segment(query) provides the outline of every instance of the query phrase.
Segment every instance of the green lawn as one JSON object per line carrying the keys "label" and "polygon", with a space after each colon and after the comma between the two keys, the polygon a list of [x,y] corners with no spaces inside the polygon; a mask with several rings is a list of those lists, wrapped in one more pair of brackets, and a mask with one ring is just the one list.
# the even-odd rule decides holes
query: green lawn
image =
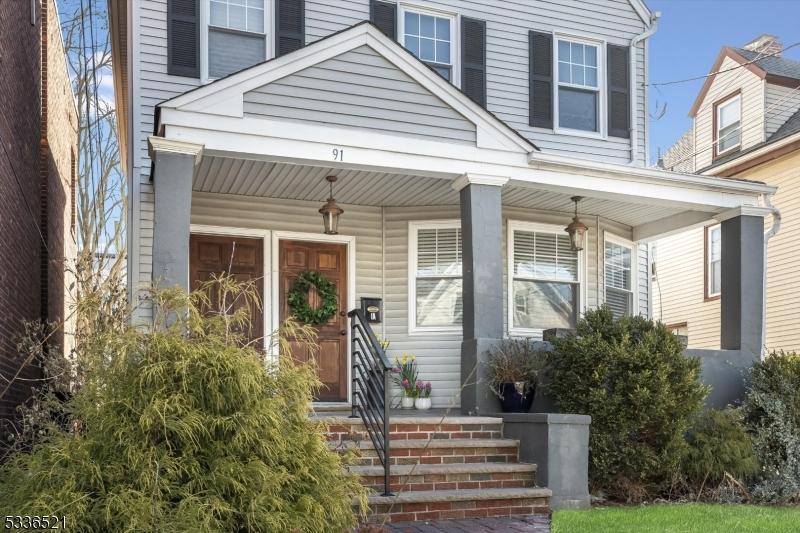
{"label": "green lawn", "polygon": [[709,533],[748,533],[753,532],[786,533],[800,532],[800,508],[750,506],[746,505],[673,504],[659,504],[639,506],[596,507],[588,511],[560,510],[554,513],[552,529],[553,533]]}

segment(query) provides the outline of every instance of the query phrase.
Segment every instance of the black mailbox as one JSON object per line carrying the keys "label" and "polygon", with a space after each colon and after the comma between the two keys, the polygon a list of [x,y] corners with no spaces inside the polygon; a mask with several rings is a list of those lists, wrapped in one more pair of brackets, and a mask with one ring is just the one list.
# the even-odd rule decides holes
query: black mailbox
{"label": "black mailbox", "polygon": [[361,297],[361,309],[369,323],[382,323],[382,298],[365,297]]}

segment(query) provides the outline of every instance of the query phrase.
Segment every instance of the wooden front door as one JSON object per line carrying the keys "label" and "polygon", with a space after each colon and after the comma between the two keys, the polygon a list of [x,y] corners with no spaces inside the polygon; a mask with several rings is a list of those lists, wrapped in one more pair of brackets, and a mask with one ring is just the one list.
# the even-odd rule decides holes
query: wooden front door
{"label": "wooden front door", "polygon": [[[196,290],[202,283],[211,280],[212,276],[228,273],[239,282],[254,281],[259,298],[263,298],[264,277],[263,272],[263,240],[230,236],[215,236],[192,234],[190,238],[190,277],[192,290]],[[250,310],[250,328],[245,334],[258,348],[263,348],[264,324],[262,311],[253,303]],[[238,298],[228,303],[234,311],[247,303]],[[220,303],[212,300],[212,305],[217,308]],[[210,296],[214,299],[217,295],[213,290]]]}
{"label": "wooden front door", "polygon": [[[298,274],[309,270],[318,272],[334,283],[337,287],[338,307],[337,313],[325,323],[315,326],[318,337],[318,346],[314,349],[300,343],[291,342],[292,356],[296,361],[305,362],[313,357],[316,363],[318,374],[323,386],[317,393],[315,400],[325,402],[347,402],[347,374],[348,360],[346,307],[348,302],[347,271],[347,247],[343,244],[305,241],[279,240],[279,279],[280,321],[285,321],[292,313],[287,302],[287,294],[293,285]],[[316,293],[312,288],[308,297],[309,304],[312,308],[318,306],[320,302]]]}

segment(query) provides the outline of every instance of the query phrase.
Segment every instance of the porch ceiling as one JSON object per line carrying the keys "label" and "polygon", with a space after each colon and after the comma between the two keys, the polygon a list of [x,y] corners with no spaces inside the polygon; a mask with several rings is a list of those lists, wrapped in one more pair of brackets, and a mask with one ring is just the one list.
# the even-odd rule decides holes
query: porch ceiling
{"label": "porch ceiling", "polygon": [[[343,204],[377,206],[419,206],[458,205],[459,195],[451,186],[451,181],[447,179],[351,169],[324,167],[207,155],[202,158],[195,174],[193,190],[202,192],[324,202],[328,196],[328,185],[323,177],[334,174],[339,177],[335,190],[336,200]],[[630,226],[636,226],[680,213],[682,209],[587,197],[580,203],[580,214],[584,216],[600,216]],[[571,213],[574,207],[569,194],[554,192],[510,184],[503,188],[503,204],[507,206],[544,211]]]}

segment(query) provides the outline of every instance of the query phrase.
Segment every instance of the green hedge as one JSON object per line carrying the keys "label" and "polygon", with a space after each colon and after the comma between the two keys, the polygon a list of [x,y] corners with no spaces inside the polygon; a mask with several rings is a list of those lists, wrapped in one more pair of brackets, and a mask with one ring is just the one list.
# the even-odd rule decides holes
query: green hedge
{"label": "green hedge", "polygon": [[800,355],[794,353],[772,352],[762,361],[755,363],[750,373],[747,395],[743,405],[746,420],[753,434],[756,455],[763,467],[753,489],[753,494],[758,500],[771,503],[800,503]]}
{"label": "green hedge", "polygon": [[561,412],[591,414],[590,449],[590,481],[592,490],[615,498],[638,501],[660,494],[675,482],[680,474],[680,462],[688,448],[684,436],[693,418],[699,412],[708,389],[699,382],[700,364],[698,359],[685,356],[678,340],[663,325],[641,317],[625,317],[615,322],[608,307],[588,311],[578,324],[576,335],[554,341],[550,390]]}

